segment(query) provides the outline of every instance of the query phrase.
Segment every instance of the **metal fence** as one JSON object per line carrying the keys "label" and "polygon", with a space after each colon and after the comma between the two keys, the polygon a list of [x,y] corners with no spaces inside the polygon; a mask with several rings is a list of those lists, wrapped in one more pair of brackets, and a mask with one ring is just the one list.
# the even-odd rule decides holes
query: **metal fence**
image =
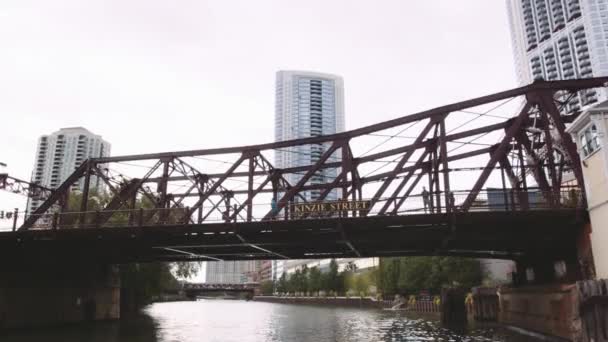
{"label": "metal fence", "polygon": [[[208,206],[202,207],[189,216],[190,207],[163,209],[165,208],[145,208],[110,210],[53,212],[39,215],[31,215],[37,219],[31,229],[57,229],[133,227],[188,225],[210,223],[230,223],[247,222],[246,216],[240,214],[234,215],[237,205],[229,207]],[[381,208],[389,201],[402,201],[397,211],[388,211],[382,216],[396,216],[455,213],[464,212],[461,205],[469,195],[470,191],[455,191],[447,193],[440,192],[411,195],[407,197],[387,198],[379,199],[375,205],[366,210],[322,210],[330,205],[321,206],[315,212],[295,213],[292,206],[278,212],[273,217],[265,219],[271,221],[314,220],[332,218],[361,217],[378,216]],[[519,191],[511,189],[487,189],[478,193],[472,205],[468,208],[467,212],[494,211],[521,211],[575,209],[584,207],[584,199],[579,188],[568,187],[548,192],[533,187],[525,191]],[[255,214],[251,221],[258,222],[264,220],[264,214],[272,207],[271,203],[253,204]],[[14,231],[17,227],[21,213],[15,211],[11,224]],[[331,204],[332,201],[310,202]]]}

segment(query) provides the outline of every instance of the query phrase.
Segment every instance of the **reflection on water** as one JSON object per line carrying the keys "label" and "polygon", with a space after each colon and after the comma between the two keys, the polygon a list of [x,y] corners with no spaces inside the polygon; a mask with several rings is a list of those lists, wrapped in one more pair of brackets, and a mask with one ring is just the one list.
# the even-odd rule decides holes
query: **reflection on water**
{"label": "reflection on water", "polygon": [[505,334],[492,329],[473,330],[465,336],[455,334],[441,327],[435,322],[405,315],[399,312],[389,311],[318,307],[240,301],[202,300],[197,302],[158,303],[147,307],[141,315],[116,322],[100,323],[88,326],[81,326],[57,329],[46,329],[33,332],[15,331],[2,338],[2,342],[145,342],[173,342],[232,341],[247,342],[252,341],[336,341],[340,342],[353,341],[487,341],[524,341],[521,337]]}

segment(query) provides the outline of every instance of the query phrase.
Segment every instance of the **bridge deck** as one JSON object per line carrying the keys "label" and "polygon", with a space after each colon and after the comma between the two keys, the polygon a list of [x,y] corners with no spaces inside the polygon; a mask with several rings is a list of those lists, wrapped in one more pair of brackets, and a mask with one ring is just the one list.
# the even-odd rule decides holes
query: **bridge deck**
{"label": "bridge deck", "polygon": [[160,261],[211,260],[228,260],[302,258],[355,257],[421,255],[453,255],[475,257],[512,259],[529,255],[562,256],[572,252],[572,242],[587,219],[585,211],[573,209],[503,212],[493,211],[446,214],[425,214],[402,216],[385,216],[350,218],[334,218],[294,221],[275,221],[240,223],[225,223],[194,225],[154,226],[123,228],[95,228],[21,231],[0,233],[0,260],[11,262],[17,260],[39,262],[67,259],[95,260],[114,263]]}

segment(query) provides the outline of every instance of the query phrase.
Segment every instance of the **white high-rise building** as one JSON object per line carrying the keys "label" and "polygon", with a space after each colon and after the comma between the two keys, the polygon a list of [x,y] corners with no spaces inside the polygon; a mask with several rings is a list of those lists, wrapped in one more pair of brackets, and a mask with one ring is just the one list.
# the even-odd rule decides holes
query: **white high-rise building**
{"label": "white high-rise building", "polygon": [[251,282],[258,282],[258,273],[261,262],[258,260],[249,260],[245,261],[210,261],[206,262],[206,267],[205,282],[213,284],[241,284]]}
{"label": "white high-rise building", "polygon": [[[537,79],[554,80],[608,76],[608,0],[507,0],[513,49],[517,75],[520,84],[527,84]],[[575,110],[608,99],[607,89],[597,90],[580,91],[572,101],[568,110]]]}
{"label": "white high-rise building", "polygon": [[[111,145],[100,136],[93,133],[82,127],[72,127],[68,128],[63,128],[49,135],[44,135],[39,138],[34,169],[32,173],[32,182],[37,183],[52,189],[57,188],[68,177],[87,159],[109,156]],[[29,199],[27,207],[28,214],[38,208],[42,201],[37,199]],[[102,180],[94,176],[90,180],[90,189],[103,189]],[[73,186],[72,190],[81,190],[84,180],[82,180]]]}
{"label": "white high-rise building", "polygon": [[[344,96],[344,87],[342,77],[330,74],[306,71],[284,70],[276,73],[275,132],[275,141],[281,141],[327,135],[345,131]],[[279,168],[285,168],[310,165],[318,161],[324,152],[329,148],[330,144],[321,144],[317,145],[305,145],[281,149],[275,153],[275,165]],[[300,260],[278,261],[273,262],[272,279],[279,279],[284,271],[291,275],[296,269],[306,265],[324,270],[328,267],[330,259],[320,260]],[[329,183],[337,176],[338,169],[324,169],[310,179],[308,184]],[[337,261],[341,265],[351,261],[355,262],[359,268],[366,268],[377,264],[374,258],[364,258],[360,259],[342,259]],[[323,190],[311,190],[302,195],[308,200],[316,200]],[[339,190],[332,190],[324,200],[329,201],[338,199],[341,194]],[[287,180],[293,185],[301,179],[301,175],[287,175]],[[339,149],[328,161],[340,161],[341,157]]]}
{"label": "white high-rise building", "polygon": [[[344,117],[344,96],[343,79],[339,76],[329,74],[305,71],[293,71],[278,71],[276,75],[275,130],[275,141],[281,141],[326,135],[342,132],[345,128]],[[275,165],[279,168],[284,168],[310,165],[316,163],[331,144],[326,143],[315,145],[304,145],[286,148],[275,152]],[[313,176],[308,184],[330,183],[337,175],[337,169],[323,169]],[[301,194],[308,200],[313,200],[319,196],[322,190],[312,190]],[[293,185],[301,179],[301,175],[295,174],[290,174],[285,177]],[[331,192],[325,199],[335,201],[338,197],[338,190]],[[341,161],[340,151],[338,151],[331,156],[330,161]]]}
{"label": "white high-rise building", "polygon": [[[338,133],[345,130],[344,109],[344,87],[342,77],[330,74],[306,71],[283,70],[276,72],[275,125],[275,141],[283,141]],[[275,152],[275,167],[282,168],[311,165],[318,161],[324,152],[329,148],[329,144],[319,144],[317,145],[304,145],[286,148]],[[279,279],[283,273],[310,262],[310,260],[273,261],[273,279]],[[331,182],[337,175],[337,169],[323,169],[312,177],[308,184],[323,183]],[[301,194],[308,200],[313,200],[319,197],[321,190],[312,190]],[[300,175],[293,174],[285,176],[291,185],[295,184],[301,179]],[[334,190],[327,195],[325,200],[338,200],[338,191]],[[341,161],[340,153],[334,153],[329,161]]]}

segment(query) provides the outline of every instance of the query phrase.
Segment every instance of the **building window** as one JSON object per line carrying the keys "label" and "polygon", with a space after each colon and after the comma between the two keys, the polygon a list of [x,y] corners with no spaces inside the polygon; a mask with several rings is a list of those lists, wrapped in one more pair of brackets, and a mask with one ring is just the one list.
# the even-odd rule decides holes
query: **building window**
{"label": "building window", "polygon": [[588,126],[579,134],[579,138],[581,145],[583,156],[586,157],[590,155],[599,149],[599,145],[597,129],[596,124],[592,124]]}

